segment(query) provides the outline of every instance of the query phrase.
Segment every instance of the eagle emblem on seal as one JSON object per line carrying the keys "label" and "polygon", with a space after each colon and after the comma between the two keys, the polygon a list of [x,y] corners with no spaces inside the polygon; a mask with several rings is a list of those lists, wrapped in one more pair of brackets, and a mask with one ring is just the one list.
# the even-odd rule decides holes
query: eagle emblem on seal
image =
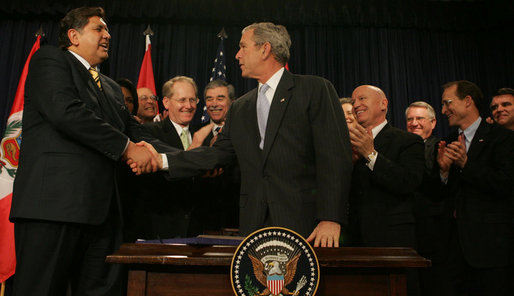
{"label": "eagle emblem on seal", "polygon": [[272,227],[259,230],[248,236],[239,246],[233,258],[231,269],[233,287],[236,295],[245,296],[283,296],[314,295],[319,281],[319,265],[312,247],[299,235],[289,229],[277,227]]}

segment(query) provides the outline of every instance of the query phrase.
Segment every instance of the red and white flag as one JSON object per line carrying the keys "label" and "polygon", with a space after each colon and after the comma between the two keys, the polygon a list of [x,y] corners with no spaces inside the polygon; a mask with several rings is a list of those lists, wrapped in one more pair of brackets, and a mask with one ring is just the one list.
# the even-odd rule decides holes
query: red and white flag
{"label": "red and white flag", "polygon": [[[137,84],[137,88],[147,88],[151,90],[153,94],[157,94],[155,87],[155,84],[153,68],[151,56],[151,48],[150,35],[146,35],[145,52],[140,71]],[[157,102],[155,102],[156,106],[157,114],[159,114],[159,108]]]}
{"label": "red and white flag", "polygon": [[21,140],[22,126],[22,119],[24,99],[24,89],[30,61],[32,56],[40,47],[41,36],[38,36],[30,52],[23,69],[17,88],[16,94],[6,126],[6,129],[0,145],[0,243],[0,282],[3,282],[14,274],[16,262],[15,258],[14,239],[14,226],[9,220],[9,214],[11,205],[13,182],[18,165]]}
{"label": "red and white flag", "polygon": [[146,41],[145,54],[142,63],[138,79],[137,88],[144,88],[142,87],[149,88],[155,95],[156,93],[154,75],[151,56],[151,47],[150,36],[146,34]]}

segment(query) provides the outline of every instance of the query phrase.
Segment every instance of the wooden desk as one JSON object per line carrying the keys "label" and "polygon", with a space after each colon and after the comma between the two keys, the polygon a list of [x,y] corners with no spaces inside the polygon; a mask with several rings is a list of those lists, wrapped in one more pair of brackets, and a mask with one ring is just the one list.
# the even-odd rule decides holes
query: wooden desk
{"label": "wooden desk", "polygon": [[[227,296],[234,295],[230,281],[230,266],[232,257],[237,247],[229,246],[198,246],[147,244],[124,244],[116,253],[107,257],[107,263],[116,263],[127,264],[129,269],[128,290],[128,296],[158,295],[197,296]],[[430,267],[430,261],[418,255],[414,250],[407,248],[314,248],[320,264],[320,282],[316,295],[341,295],[345,296],[360,295],[406,295],[406,279],[405,274],[406,268]]]}

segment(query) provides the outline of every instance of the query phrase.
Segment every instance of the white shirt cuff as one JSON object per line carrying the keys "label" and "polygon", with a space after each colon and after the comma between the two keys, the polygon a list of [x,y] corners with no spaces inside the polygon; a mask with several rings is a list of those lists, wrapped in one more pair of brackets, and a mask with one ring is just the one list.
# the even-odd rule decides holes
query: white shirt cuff
{"label": "white shirt cuff", "polygon": [[374,166],[378,155],[378,151],[376,154],[372,155],[369,156],[370,160],[367,164],[366,162],[366,164],[371,171],[373,171]]}
{"label": "white shirt cuff", "polygon": [[164,170],[168,170],[169,168],[168,160],[166,154],[160,154],[162,159],[162,166],[161,170],[164,171]]}

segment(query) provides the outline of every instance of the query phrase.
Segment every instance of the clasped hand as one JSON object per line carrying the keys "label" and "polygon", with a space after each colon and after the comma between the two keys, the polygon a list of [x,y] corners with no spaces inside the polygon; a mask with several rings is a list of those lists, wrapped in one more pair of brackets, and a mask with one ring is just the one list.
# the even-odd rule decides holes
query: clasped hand
{"label": "clasped hand", "polygon": [[437,160],[440,167],[441,173],[447,174],[449,170],[451,165],[454,164],[463,169],[467,161],[467,156],[465,143],[464,136],[460,135],[457,141],[454,141],[447,145],[445,141],[441,141],[439,144],[437,156]]}
{"label": "clasped hand", "polygon": [[133,171],[137,175],[155,172],[162,167],[162,158],[157,152],[152,145],[146,142],[142,141],[136,144],[130,141],[123,158]]}
{"label": "clasped hand", "polygon": [[[352,147],[352,151],[363,157],[367,157],[371,153],[374,151],[374,144],[373,137],[371,131],[366,129],[360,125],[356,124],[348,127],[349,129],[350,139]],[[358,158],[355,156],[351,156],[356,160]]]}

